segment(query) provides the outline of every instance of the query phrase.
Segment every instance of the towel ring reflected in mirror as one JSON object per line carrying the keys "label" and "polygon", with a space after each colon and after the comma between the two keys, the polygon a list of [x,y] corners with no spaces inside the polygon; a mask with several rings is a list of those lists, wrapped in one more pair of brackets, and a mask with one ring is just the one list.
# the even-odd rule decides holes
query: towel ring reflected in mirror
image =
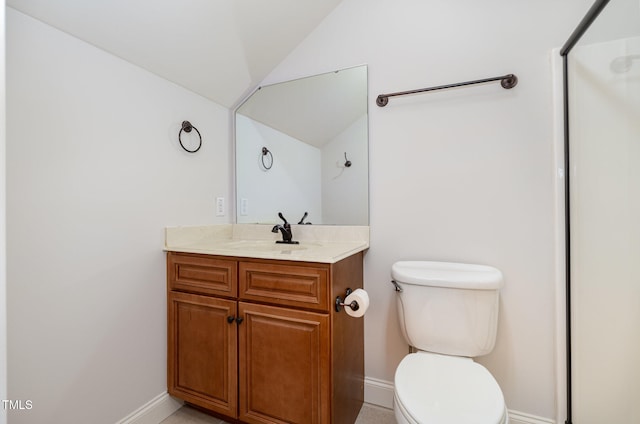
{"label": "towel ring reflected in mirror", "polygon": [[[262,152],[261,161],[263,166],[265,170],[270,170],[273,165],[273,156],[271,152],[265,147],[262,147]],[[269,158],[269,163],[268,167],[265,162],[265,158],[268,154]]]}

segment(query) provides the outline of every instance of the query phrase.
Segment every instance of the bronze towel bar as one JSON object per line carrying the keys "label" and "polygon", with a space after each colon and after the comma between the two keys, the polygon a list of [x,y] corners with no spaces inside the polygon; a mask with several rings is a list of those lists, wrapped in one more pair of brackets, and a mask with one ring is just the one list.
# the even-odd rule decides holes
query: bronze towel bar
{"label": "bronze towel bar", "polygon": [[379,107],[383,107],[387,105],[390,97],[414,94],[419,93],[444,89],[452,88],[469,85],[484,83],[501,80],[501,86],[506,89],[511,89],[517,85],[518,79],[514,74],[508,74],[508,75],[478,80],[452,84],[420,89],[386,94],[381,94],[377,97],[376,102]]}

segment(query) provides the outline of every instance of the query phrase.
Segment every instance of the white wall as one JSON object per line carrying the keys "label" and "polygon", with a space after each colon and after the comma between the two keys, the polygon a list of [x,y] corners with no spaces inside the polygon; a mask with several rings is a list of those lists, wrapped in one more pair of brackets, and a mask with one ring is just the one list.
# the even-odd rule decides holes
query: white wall
{"label": "white wall", "polygon": [[[236,182],[238,189],[237,210],[241,211],[241,199],[247,199],[247,215],[238,214],[238,223],[282,223],[278,216],[279,211],[291,223],[296,224],[306,211],[318,222],[322,221],[320,164],[322,159],[320,149],[242,115],[236,115],[236,138],[243,141],[236,146],[236,161],[241,169]],[[264,157],[263,166],[262,147],[267,147],[272,154]]]}
{"label": "white wall", "polygon": [[[395,368],[408,349],[398,329],[394,293],[389,282],[391,264],[398,260],[424,259],[481,263],[495,266],[502,270],[507,283],[502,292],[498,340],[493,353],[478,360],[493,373],[503,390],[509,409],[552,419],[555,415],[555,344],[554,169],[550,49],[562,45],[589,7],[591,0],[525,2],[487,1],[345,0],[264,82],[268,83],[365,63],[369,64],[371,247],[365,258],[365,287],[371,296],[371,306],[366,318],[366,376],[392,382]],[[515,73],[521,82],[509,92],[493,84],[393,99],[385,109],[374,105],[378,94],[508,74]]]}
{"label": "white wall", "polygon": [[[229,216],[214,218],[214,197],[230,195],[229,111],[207,100],[9,8],[7,14],[7,156],[8,330],[9,396],[13,399],[31,399],[32,410],[10,412],[11,423],[114,423],[166,390],[166,311],[163,230],[164,226],[230,222]],[[200,131],[204,141],[200,152],[192,155],[181,150],[176,139],[182,120],[189,119]]]}

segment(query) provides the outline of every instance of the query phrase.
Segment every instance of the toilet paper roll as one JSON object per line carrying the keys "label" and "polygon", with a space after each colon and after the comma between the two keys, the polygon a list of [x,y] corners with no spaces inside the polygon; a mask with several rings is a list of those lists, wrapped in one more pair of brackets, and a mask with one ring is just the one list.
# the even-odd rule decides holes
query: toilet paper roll
{"label": "toilet paper roll", "polygon": [[[368,309],[369,305],[369,298],[368,294],[365,290],[361,289],[356,289],[350,294],[345,298],[344,303],[348,306],[345,306],[345,312],[349,315],[353,317],[362,317]],[[357,302],[358,306],[357,310],[354,310],[347,305],[351,304],[353,301]]]}

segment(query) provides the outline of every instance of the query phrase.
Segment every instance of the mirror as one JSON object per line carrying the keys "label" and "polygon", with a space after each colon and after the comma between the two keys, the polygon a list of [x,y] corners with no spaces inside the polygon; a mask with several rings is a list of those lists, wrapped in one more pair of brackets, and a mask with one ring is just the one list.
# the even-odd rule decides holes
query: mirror
{"label": "mirror", "polygon": [[356,67],[262,87],[257,90],[236,110],[235,118],[236,144],[236,223],[283,223],[277,216],[280,211],[291,224],[297,224],[307,213],[303,223],[341,225],[369,225],[368,194],[368,125],[367,66]]}

